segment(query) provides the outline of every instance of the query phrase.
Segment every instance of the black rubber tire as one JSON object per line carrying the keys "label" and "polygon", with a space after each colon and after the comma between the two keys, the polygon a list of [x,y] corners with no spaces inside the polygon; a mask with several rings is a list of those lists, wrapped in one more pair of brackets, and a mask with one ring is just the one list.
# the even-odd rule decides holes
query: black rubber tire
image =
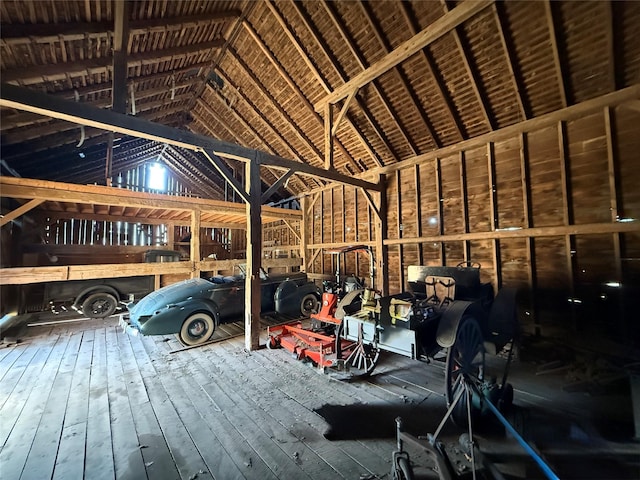
{"label": "black rubber tire", "polygon": [[399,457],[397,460],[397,465],[394,477],[394,479],[401,480],[414,480],[414,475],[408,459],[404,457]]}
{"label": "black rubber tire", "polygon": [[311,314],[318,313],[319,309],[320,303],[316,295],[310,293],[310,294],[305,295],[302,299],[300,303],[300,310],[301,314],[305,317],[310,317]]}
{"label": "black rubber tire", "polygon": [[118,305],[118,301],[115,296],[107,292],[97,292],[86,297],[82,304],[81,310],[83,314],[89,318],[104,318],[113,314],[116,310]]}
{"label": "black rubber tire", "polygon": [[203,312],[196,312],[188,317],[183,323],[178,336],[180,342],[187,346],[191,346],[203,344],[209,340],[215,331],[215,320],[209,313]]}
{"label": "black rubber tire", "polygon": [[[484,376],[485,356],[482,331],[476,319],[470,315],[464,315],[460,321],[456,333],[456,339],[453,345],[448,349],[445,367],[445,390],[447,405],[451,405],[462,386],[459,379],[462,375],[468,381],[472,382],[481,390]],[[452,412],[451,417],[455,424],[461,426],[466,426],[468,417],[467,406],[467,394],[463,392],[463,395]],[[472,403],[471,413],[472,419],[480,413]]]}

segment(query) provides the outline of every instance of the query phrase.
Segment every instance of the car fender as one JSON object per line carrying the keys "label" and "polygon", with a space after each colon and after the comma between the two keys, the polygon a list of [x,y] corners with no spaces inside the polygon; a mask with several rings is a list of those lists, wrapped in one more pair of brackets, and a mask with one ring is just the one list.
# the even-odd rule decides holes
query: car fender
{"label": "car fender", "polygon": [[146,335],[161,335],[177,333],[179,332],[185,319],[191,315],[198,312],[205,312],[209,314],[213,317],[216,327],[220,324],[220,320],[218,308],[214,302],[204,299],[194,299],[192,298],[185,301],[172,304],[160,310],[158,314],[154,314],[151,318],[141,323],[139,328],[141,332]]}
{"label": "car fender", "polygon": [[290,280],[284,280],[278,287],[274,295],[275,307],[276,312],[280,314],[291,315],[299,314],[300,308],[300,303],[303,297],[310,293],[313,294],[320,300],[322,295],[321,289],[312,282],[305,283],[301,285],[294,281]]}
{"label": "car fender", "polygon": [[112,294],[120,303],[120,293],[113,287],[107,284],[102,284],[100,285],[96,285],[86,288],[79,293],[74,300],[73,307],[75,309],[79,309],[81,306],[85,298],[94,293],[107,293]]}
{"label": "car fender", "polygon": [[477,302],[457,300],[451,303],[444,311],[440,319],[436,336],[436,340],[439,345],[444,348],[449,348],[455,343],[457,331],[459,325],[462,318],[465,314],[472,314],[479,322],[484,334],[486,322],[486,313]]}

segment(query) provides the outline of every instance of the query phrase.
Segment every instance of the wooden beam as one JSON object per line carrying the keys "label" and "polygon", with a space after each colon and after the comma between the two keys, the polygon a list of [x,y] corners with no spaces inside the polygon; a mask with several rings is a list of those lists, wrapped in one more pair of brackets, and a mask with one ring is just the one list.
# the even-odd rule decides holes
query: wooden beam
{"label": "wooden beam", "polygon": [[434,235],[428,236],[398,239],[388,239],[384,241],[385,245],[443,242],[466,241],[500,239],[549,237],[559,237],[570,235],[589,235],[634,232],[640,232],[640,221],[633,222],[601,223],[596,224],[560,225],[556,226],[498,230],[494,232],[476,232],[465,234]]}
{"label": "wooden beam", "polygon": [[[342,38],[343,43],[348,47],[352,55],[356,60],[361,70],[365,70],[367,66],[363,57],[354,43],[351,36],[347,33],[341,20],[336,14],[333,3],[326,0],[322,0],[322,5]],[[407,135],[406,130],[391,105],[389,100],[378,86],[374,79],[370,84],[385,110],[394,123],[410,149],[414,155],[417,154],[417,149],[415,144],[411,138]],[[364,15],[364,17],[368,22],[370,28],[375,31],[375,26],[372,22],[367,10],[363,6],[363,2],[358,2]],[[392,149],[391,151],[396,158],[398,157],[397,153]]]}
{"label": "wooden beam", "polygon": [[[246,20],[243,24],[247,32],[280,75],[294,92],[311,115],[319,125],[323,125],[323,118],[314,110],[313,106],[289,73],[285,69],[255,30]],[[335,142],[347,162],[357,168],[357,164],[341,142]],[[281,109],[278,102],[265,90],[265,94],[294,127],[295,124],[285,111]],[[242,62],[243,68],[247,71],[256,84],[260,86],[246,63]],[[306,142],[309,142],[313,151],[315,147],[302,132],[299,136]],[[319,157],[324,158],[320,153]]]}
{"label": "wooden beam", "polygon": [[461,4],[434,22],[417,35],[399,45],[395,50],[359,74],[315,104],[316,111],[323,111],[325,103],[335,103],[346,96],[355,88],[361,88],[391,69],[439,38],[446,34],[459,25],[492,4],[492,1],[484,0],[466,1]]}
{"label": "wooden beam", "polygon": [[113,56],[113,68],[112,109],[117,112],[122,113],[126,113],[127,101],[127,46],[129,35],[129,22],[130,2],[122,0],[116,0],[114,3],[114,27],[113,46],[112,50]]}
{"label": "wooden beam", "polygon": [[[432,79],[440,97],[446,106],[446,111],[455,127],[461,140],[466,138],[465,130],[449,95],[433,58],[427,47],[424,47],[419,54],[422,57],[426,64],[427,69]],[[398,2],[399,7],[411,34],[415,36],[419,33],[415,25],[415,20],[409,10],[407,3],[403,2]],[[422,105],[420,100],[415,103]]]}
{"label": "wooden beam", "polygon": [[523,95],[526,91],[520,75],[515,69],[516,59],[510,39],[508,41],[505,34],[504,7],[501,2],[495,2],[492,7],[498,33],[501,43],[509,72],[509,78],[511,81],[516,97],[521,116],[521,120],[527,120],[530,116],[529,111],[524,102]]}
{"label": "wooden beam", "polygon": [[559,46],[558,33],[556,26],[556,20],[553,13],[553,6],[551,0],[545,0],[544,2],[545,12],[549,33],[554,65],[555,69],[558,88],[561,100],[561,104],[564,109],[568,106],[567,91],[567,86],[565,82],[565,75],[563,69]]}
{"label": "wooden beam", "polygon": [[[619,184],[617,143],[616,139],[615,124],[615,118],[610,107],[605,107],[604,112],[605,128],[607,143],[608,177],[611,218],[612,222],[619,221]],[[620,233],[613,233],[614,258],[616,277],[617,281],[622,282],[623,278],[622,263],[622,251]]]}
{"label": "wooden beam", "polygon": [[[24,84],[39,83],[46,77],[48,81],[67,79],[67,75],[75,76],[82,75],[90,75],[100,72],[105,72],[112,69],[113,57],[101,57],[70,62],[18,68],[8,70],[2,73],[2,82],[14,82],[19,81]],[[224,45],[224,40],[215,40],[211,41],[176,47],[155,51],[143,52],[129,55],[127,59],[127,67],[149,65],[172,60],[176,57],[184,56],[201,52],[207,52],[220,48]]]}
{"label": "wooden beam", "polygon": [[96,204],[131,207],[150,208],[159,208],[173,210],[192,210],[201,204],[208,203],[210,207],[205,208],[223,213],[243,213],[242,205],[236,205],[225,202],[219,202],[219,207],[216,207],[212,200],[208,200],[184,197],[179,197],[135,192],[128,190],[92,185],[77,185],[9,177],[0,177],[0,186],[3,197],[14,198],[40,199],[49,201],[68,202],[83,204]]}
{"label": "wooden beam", "polygon": [[190,246],[190,258],[193,263],[195,268],[191,273],[191,278],[200,278],[200,271],[198,267],[201,259],[200,246],[201,213],[200,209],[196,209],[191,212],[191,220],[190,229],[191,233]]}
{"label": "wooden beam", "polygon": [[[490,131],[495,130],[495,123],[489,110],[488,103],[481,89],[480,80],[479,76],[469,61],[467,44],[465,45],[458,31],[458,27],[454,27],[451,31],[463,61],[464,66],[468,77],[469,77],[471,86],[482,112],[485,121]],[[451,12],[447,4],[447,0],[440,0],[447,15]]]}
{"label": "wooden beam", "polygon": [[441,239],[444,234],[444,203],[442,183],[441,159],[439,157],[435,159],[434,165],[435,169],[434,174],[434,178],[436,194],[437,208],[438,233],[440,237],[437,241],[440,245],[440,265],[446,265],[446,258],[445,241]]}
{"label": "wooden beam", "polygon": [[[229,49],[230,54],[238,65],[246,74],[255,87],[257,92],[259,92],[279,114],[301,144],[303,144],[312,154],[311,158],[315,157],[320,164],[324,165],[324,156],[312,141],[307,137],[305,132],[299,127],[281,105],[259,80],[249,66],[238,54],[233,48]],[[319,123],[322,124],[322,118]]]}
{"label": "wooden beam", "polygon": [[[317,29],[313,25],[308,17],[303,11],[300,6],[300,2],[291,1],[291,4],[298,13],[302,22],[307,29],[318,46],[333,67],[340,78],[345,81],[343,73],[338,69],[326,43],[321,39]],[[355,134],[362,145],[376,165],[381,166],[383,165],[382,161],[371,145],[371,143],[353,122],[348,112],[345,116],[345,120],[347,124]],[[357,89],[353,89],[348,95],[354,92],[356,103],[382,143],[392,156],[395,156],[384,135],[380,127],[364,107],[361,102],[357,97]],[[295,37],[283,20],[283,27],[296,48],[301,57],[308,59],[307,64],[313,64],[309,58],[307,53],[295,38]],[[328,94],[331,90],[329,85],[315,67],[312,70],[318,82]],[[358,164],[356,171],[363,170]]]}
{"label": "wooden beam", "polygon": [[[495,161],[495,147],[493,142],[487,143],[487,162],[489,195],[490,217],[490,228],[493,233],[499,228],[499,223],[497,197],[496,172]],[[495,238],[492,241],[493,280],[493,288],[496,293],[502,286],[501,276],[499,240]]]}
{"label": "wooden beam", "polygon": [[[106,21],[80,23],[76,22],[66,23],[12,24],[3,24],[2,31],[2,40],[10,45],[22,43],[50,43],[60,41],[83,40],[88,36],[93,36],[102,34],[106,35],[113,30],[113,23]],[[238,9],[218,12],[171,18],[161,18],[130,20],[130,26],[129,30],[131,35],[137,35],[156,32],[164,32],[174,30],[181,31],[191,28],[195,28],[238,18],[241,13]]]}
{"label": "wooden beam", "polygon": [[249,195],[245,208],[248,221],[246,236],[246,268],[245,291],[245,347],[248,351],[259,349],[261,301],[261,278],[260,274],[262,253],[261,208],[261,184],[258,158],[246,164],[245,187]]}
{"label": "wooden beam", "polygon": [[293,170],[288,170],[279,178],[262,194],[261,198],[261,202],[264,203],[282,186],[289,180],[294,173]]}
{"label": "wooden beam", "polygon": [[[242,125],[243,129],[252,133],[259,141],[262,149],[267,152],[275,155],[277,153],[257,129],[243,118],[235,107],[235,105],[230,106],[220,92],[209,85],[204,90],[216,96],[215,97],[227,112],[230,112],[235,119]],[[205,111],[209,115],[213,117],[227,132],[235,138],[238,144],[241,144],[244,140],[242,135],[239,135],[229,126],[231,122],[223,118],[207,103],[202,99],[198,99],[195,104]],[[213,135],[214,131],[208,121],[194,109],[190,112],[196,120],[200,122],[200,125]],[[299,177],[294,177],[300,191],[306,191],[308,187]],[[294,157],[299,156],[295,150],[290,150]],[[277,178],[279,176],[270,169],[266,169]],[[254,105],[249,105],[249,107],[255,110]],[[272,182],[264,180],[268,184]],[[269,125],[272,130],[273,126]],[[295,191],[295,189],[290,190]]]}
{"label": "wooden beam", "polygon": [[44,202],[44,199],[34,199],[27,202],[19,207],[5,214],[0,217],[0,227],[1,227],[26,213],[39,205]]}
{"label": "wooden beam", "polygon": [[412,165],[434,160],[439,157],[443,158],[461,151],[485,146],[490,141],[497,143],[503,140],[512,138],[524,132],[532,132],[547,127],[556,125],[560,121],[567,121],[584,116],[594,111],[601,110],[607,106],[614,106],[620,104],[626,105],[640,98],[640,82],[616,92],[609,93],[568,107],[491,132],[477,136],[450,146],[435,150],[398,163],[377,169],[372,169],[366,174],[371,175],[378,173],[391,173],[396,170],[406,168]]}
{"label": "wooden beam", "polygon": [[[65,120],[173,145],[196,151],[210,150],[216,155],[245,160],[254,157],[255,150],[237,145],[146,121],[138,118],[98,109],[78,103],[59,99],[31,90],[2,83],[0,93],[0,106],[25,110]],[[310,176],[375,190],[379,188],[376,184],[317,168],[310,165],[291,161],[274,155],[264,155],[265,164],[289,169],[298,166],[297,172],[306,174]]]}
{"label": "wooden beam", "polygon": [[324,119],[324,168],[331,171],[334,167],[334,154],[333,149],[334,139],[333,116],[333,107],[330,103],[325,106]]}
{"label": "wooden beam", "polygon": [[[403,71],[397,66],[392,69],[399,80],[403,90],[403,94],[409,96],[412,100],[410,103],[414,108],[420,117],[436,148],[440,147],[441,143],[436,135],[432,124],[424,110],[420,107],[421,103],[414,91],[409,86],[409,81]],[[369,25],[372,29],[375,36],[387,55],[391,49],[389,42],[386,37],[381,33],[379,25],[374,20],[371,10],[371,3],[367,2],[358,2],[362,10]],[[415,155],[417,152],[417,148],[414,144],[412,147]],[[400,8],[406,8],[404,5]]]}

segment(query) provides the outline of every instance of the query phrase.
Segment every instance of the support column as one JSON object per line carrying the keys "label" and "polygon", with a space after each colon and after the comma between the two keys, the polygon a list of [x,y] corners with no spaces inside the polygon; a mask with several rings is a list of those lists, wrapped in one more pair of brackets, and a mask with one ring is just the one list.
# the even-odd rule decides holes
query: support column
{"label": "support column", "polygon": [[260,272],[262,251],[261,204],[261,185],[259,159],[260,154],[256,153],[255,157],[246,163],[245,186],[249,200],[246,204],[247,214],[247,228],[246,233],[247,237],[245,295],[245,346],[248,351],[259,349],[261,301],[261,285]]}
{"label": "support column", "polygon": [[191,278],[200,278],[200,262],[201,258],[200,251],[200,236],[201,214],[201,210],[197,209],[191,212],[191,229],[190,252],[190,259],[194,266],[191,274]]}
{"label": "support column", "polygon": [[387,216],[386,175],[381,174],[379,178],[379,184],[383,187],[379,193],[379,202],[378,217],[376,221],[375,239],[378,274],[378,278],[382,281],[379,283],[382,296],[389,296],[389,290],[388,254],[388,247],[383,243],[387,238],[388,227]]}

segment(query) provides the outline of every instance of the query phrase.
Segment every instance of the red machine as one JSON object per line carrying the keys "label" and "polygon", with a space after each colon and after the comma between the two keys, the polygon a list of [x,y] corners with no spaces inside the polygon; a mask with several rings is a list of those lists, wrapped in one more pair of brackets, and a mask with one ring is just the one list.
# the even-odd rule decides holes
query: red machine
{"label": "red machine", "polygon": [[[372,248],[363,244],[339,249],[326,250],[325,254],[335,255],[336,281],[323,281],[324,290],[320,312],[311,315],[311,328],[304,328],[301,321],[269,327],[267,348],[283,347],[300,359],[310,359],[320,368],[338,366],[342,363],[349,363],[354,366],[371,364],[371,360],[367,359],[367,353],[358,347],[358,342],[343,339],[340,334],[345,310],[359,310],[361,306],[361,297],[364,290],[364,279],[360,279],[354,274],[345,274],[342,266],[346,266],[345,255],[351,252],[363,252],[368,255],[371,288],[374,281],[374,258]],[[365,358],[360,358],[363,353]]]}

